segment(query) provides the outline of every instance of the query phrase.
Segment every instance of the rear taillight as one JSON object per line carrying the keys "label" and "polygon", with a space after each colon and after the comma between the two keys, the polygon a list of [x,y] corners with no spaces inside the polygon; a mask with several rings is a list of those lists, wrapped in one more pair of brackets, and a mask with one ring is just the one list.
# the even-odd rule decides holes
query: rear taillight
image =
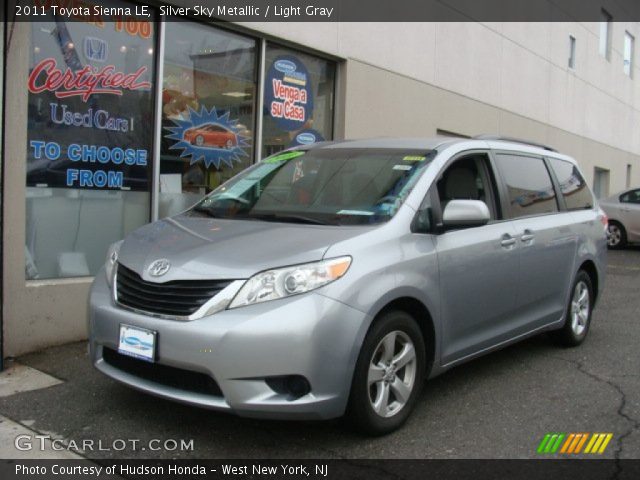
{"label": "rear taillight", "polygon": [[600,210],[599,217],[600,220],[604,227],[605,231],[609,230],[608,229],[608,221],[609,221],[608,217],[604,211]]}

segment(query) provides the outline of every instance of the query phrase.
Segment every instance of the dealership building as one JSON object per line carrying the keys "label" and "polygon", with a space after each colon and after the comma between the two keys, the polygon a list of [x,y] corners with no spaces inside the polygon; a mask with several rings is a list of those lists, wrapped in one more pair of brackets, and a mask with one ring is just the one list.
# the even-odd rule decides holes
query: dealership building
{"label": "dealership building", "polygon": [[[161,21],[157,9],[151,18],[89,16],[71,21],[51,15],[51,0],[33,0],[47,12],[36,22],[13,22],[10,14],[1,27],[4,37],[2,207],[3,230],[2,339],[4,357],[86,338],[86,304],[91,281],[103,264],[108,246],[143,224],[178,213],[251,164],[290,146],[342,138],[504,135],[547,144],[576,158],[596,195],[602,198],[640,182],[640,56],[634,42],[640,37],[640,23],[619,21],[613,12],[602,10],[600,22],[499,23],[463,22],[429,23],[209,23],[198,20]],[[115,8],[134,4],[122,0],[94,0]]]}

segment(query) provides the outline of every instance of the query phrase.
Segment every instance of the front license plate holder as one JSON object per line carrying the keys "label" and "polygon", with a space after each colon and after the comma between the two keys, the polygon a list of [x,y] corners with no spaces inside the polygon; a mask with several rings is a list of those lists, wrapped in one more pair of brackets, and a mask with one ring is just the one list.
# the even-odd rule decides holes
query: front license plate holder
{"label": "front license plate holder", "polygon": [[152,330],[142,328],[125,324],[120,324],[119,330],[118,353],[152,363],[156,361],[156,344],[157,332]]}

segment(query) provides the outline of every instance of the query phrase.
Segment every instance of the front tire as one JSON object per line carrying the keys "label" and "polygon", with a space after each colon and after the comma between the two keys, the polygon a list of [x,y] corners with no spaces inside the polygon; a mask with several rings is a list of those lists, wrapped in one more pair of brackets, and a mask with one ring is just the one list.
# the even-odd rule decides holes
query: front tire
{"label": "front tire", "polygon": [[409,416],[422,388],[425,372],[425,347],[421,331],[415,319],[404,311],[395,310],[384,313],[375,320],[363,343],[355,369],[347,413],[351,421],[359,431],[372,435],[381,435],[389,433],[400,427]]}
{"label": "front tire", "polygon": [[571,294],[565,315],[565,325],[559,330],[552,332],[552,337],[559,345],[567,347],[574,347],[583,343],[587,336],[590,327],[594,298],[594,294],[592,282],[590,277],[585,271],[580,270],[576,276],[572,287]]}
{"label": "front tire", "polygon": [[621,249],[625,247],[627,243],[627,237],[625,228],[619,223],[615,221],[610,221],[608,227],[608,238],[607,240],[608,248],[614,250]]}

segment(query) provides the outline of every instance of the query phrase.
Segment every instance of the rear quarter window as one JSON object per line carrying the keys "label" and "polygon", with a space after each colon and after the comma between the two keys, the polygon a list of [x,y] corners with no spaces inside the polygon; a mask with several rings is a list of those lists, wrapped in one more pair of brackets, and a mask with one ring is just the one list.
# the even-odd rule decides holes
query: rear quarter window
{"label": "rear quarter window", "polygon": [[542,158],[522,155],[498,153],[496,156],[498,167],[506,185],[508,196],[508,213],[511,218],[516,218],[557,212],[558,208],[555,191],[550,175]]}
{"label": "rear quarter window", "polygon": [[578,210],[582,209],[593,208],[594,202],[593,197],[584,179],[576,166],[569,162],[557,159],[551,158],[549,160],[557,179],[568,210]]}

